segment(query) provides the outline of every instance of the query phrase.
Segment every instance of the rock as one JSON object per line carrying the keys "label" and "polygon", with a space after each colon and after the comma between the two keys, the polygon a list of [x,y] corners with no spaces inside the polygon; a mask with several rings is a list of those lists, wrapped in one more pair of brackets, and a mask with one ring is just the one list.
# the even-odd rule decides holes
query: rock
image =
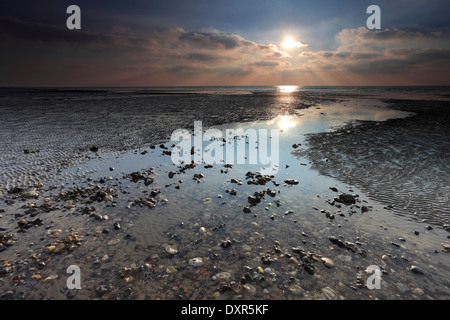
{"label": "rock", "polygon": [[222,242],[221,246],[224,248],[229,248],[231,245],[232,244],[230,240],[225,240],[227,241]]}
{"label": "rock", "polygon": [[343,242],[339,239],[333,236],[330,236],[329,239],[333,244],[337,245],[342,248],[346,248],[346,246],[344,242]]}
{"label": "rock", "polygon": [[9,188],[8,193],[13,194],[15,194],[20,193],[24,191],[24,189],[17,187],[15,187],[10,189]]}
{"label": "rock", "polygon": [[357,245],[354,243],[347,241],[345,241],[345,244],[347,248],[348,249],[354,252],[357,252],[358,250]]}
{"label": "rock", "polygon": [[55,253],[56,254],[60,253],[66,248],[66,244],[62,242],[58,243],[55,243],[51,245],[46,247],[47,252],[51,253]]}
{"label": "rock", "polygon": [[268,267],[264,269],[263,272],[267,274],[268,274],[272,273],[272,269]]}
{"label": "rock", "polygon": [[311,264],[309,263],[304,265],[304,269],[308,274],[313,275],[314,275],[315,271],[315,267]]}
{"label": "rock", "polygon": [[422,295],[424,294],[424,291],[420,288],[415,288],[411,291],[415,294]]}
{"label": "rock", "polygon": [[198,267],[203,265],[203,261],[202,258],[198,257],[194,258],[193,258],[189,260],[189,265],[193,266],[194,267]]}
{"label": "rock", "polygon": [[215,278],[220,281],[229,281],[231,278],[231,273],[229,272],[220,272],[215,275]]}
{"label": "rock", "polygon": [[298,180],[292,179],[291,179],[284,180],[285,183],[289,185],[296,185],[300,182]]}
{"label": "rock", "polygon": [[334,290],[329,287],[326,287],[322,289],[322,298],[326,300],[337,300],[338,298]]}
{"label": "rock", "polygon": [[55,236],[61,233],[62,233],[62,229],[48,229],[46,232],[46,234],[51,236]]}
{"label": "rock", "polygon": [[329,268],[333,268],[334,266],[334,262],[330,259],[325,257],[324,256],[321,260],[326,267]]}
{"label": "rock", "polygon": [[349,194],[340,194],[339,197],[334,199],[337,202],[344,203],[342,204],[349,205],[357,203],[355,197]]}
{"label": "rock", "polygon": [[177,269],[173,266],[168,266],[166,269],[166,273],[170,273],[169,274],[177,272]]}
{"label": "rock", "polygon": [[51,275],[44,279],[44,281],[46,281],[58,279],[59,276],[56,274],[52,275]]}
{"label": "rock", "polygon": [[290,293],[296,296],[301,296],[303,293],[303,289],[298,285],[295,284],[290,286],[289,285],[288,289]]}
{"label": "rock", "polygon": [[409,270],[415,274],[417,274],[424,275],[425,273],[422,269],[414,265],[412,266],[411,266]]}
{"label": "rock", "polygon": [[450,245],[448,244],[443,243],[441,244],[446,252],[450,252]]}
{"label": "rock", "polygon": [[98,147],[94,146],[93,146],[89,149],[91,152],[95,152],[94,153],[99,151]]}
{"label": "rock", "polygon": [[178,251],[177,250],[174,246],[170,245],[166,245],[164,248],[166,252],[172,255],[178,254],[177,253]]}
{"label": "rock", "polygon": [[97,287],[95,291],[96,291],[97,294],[101,296],[102,295],[106,293],[107,291],[108,293],[108,287],[105,285],[101,285]]}
{"label": "rock", "polygon": [[39,193],[35,190],[31,190],[29,191],[24,193],[23,196],[25,198],[37,198],[39,197]]}
{"label": "rock", "polygon": [[121,227],[119,223],[117,221],[116,224],[115,222],[113,226],[115,230],[117,230],[121,229]]}
{"label": "rock", "polygon": [[253,286],[249,284],[246,284],[242,286],[242,289],[246,292],[250,294],[255,294],[256,292],[256,288]]}
{"label": "rock", "polygon": [[254,205],[254,206],[260,202],[260,199],[257,198],[253,196],[248,196],[248,200],[249,204]]}
{"label": "rock", "polygon": [[245,206],[243,210],[244,213],[251,213],[251,211],[250,207],[246,206]]}

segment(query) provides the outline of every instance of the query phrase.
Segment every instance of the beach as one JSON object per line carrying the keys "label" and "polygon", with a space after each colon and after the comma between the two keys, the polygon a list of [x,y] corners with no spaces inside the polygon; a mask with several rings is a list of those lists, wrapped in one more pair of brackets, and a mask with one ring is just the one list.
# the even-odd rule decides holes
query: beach
{"label": "beach", "polygon": [[[449,169],[449,89],[445,87],[366,88],[323,87],[309,88],[247,87],[180,88],[2,88],[0,92],[0,194],[1,234],[0,257],[0,298],[6,300],[78,299],[183,300],[447,300],[450,296],[450,252]],[[178,142],[170,139],[175,129],[192,131],[197,120],[205,130],[279,130],[279,162],[267,174],[259,163],[174,163],[172,155]],[[68,286],[68,266],[78,266],[81,273],[80,289]],[[245,141],[249,153],[254,146],[245,135],[237,134],[229,139],[224,134],[223,145]],[[204,156],[213,141],[203,140],[204,149],[191,151]]]}

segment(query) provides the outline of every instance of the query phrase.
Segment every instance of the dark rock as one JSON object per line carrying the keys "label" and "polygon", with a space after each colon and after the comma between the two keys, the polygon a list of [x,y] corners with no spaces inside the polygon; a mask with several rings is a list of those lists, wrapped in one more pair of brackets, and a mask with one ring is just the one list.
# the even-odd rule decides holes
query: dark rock
{"label": "dark rock", "polygon": [[344,242],[343,242],[339,239],[333,236],[330,236],[329,239],[332,243],[342,248],[346,248],[346,246]]}
{"label": "dark rock", "polygon": [[340,194],[339,197],[334,199],[337,202],[344,203],[342,204],[348,205],[355,204],[356,202],[356,200],[354,196],[349,194]]}
{"label": "dark rock", "polygon": [[415,274],[417,274],[424,275],[425,273],[422,269],[418,267],[413,265],[414,266],[411,266],[409,270]]}
{"label": "dark rock", "polygon": [[8,193],[13,194],[20,193],[24,191],[24,189],[17,187],[15,187],[13,188],[9,190],[8,189]]}
{"label": "dark rock", "polygon": [[225,248],[229,248],[231,245],[231,241],[229,240],[222,242],[222,247]]}
{"label": "dark rock", "polygon": [[308,274],[313,275],[314,275],[315,269],[313,265],[311,264],[306,264],[305,266],[304,264],[304,269]]}
{"label": "dark rock", "polygon": [[252,205],[255,205],[259,203],[260,201],[261,200],[253,196],[249,196],[248,198],[248,202]]}

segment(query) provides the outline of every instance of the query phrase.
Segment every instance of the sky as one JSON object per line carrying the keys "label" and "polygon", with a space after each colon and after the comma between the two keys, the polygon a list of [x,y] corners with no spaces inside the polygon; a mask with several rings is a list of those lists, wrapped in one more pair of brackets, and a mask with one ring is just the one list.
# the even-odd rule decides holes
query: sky
{"label": "sky", "polygon": [[[73,86],[77,87],[172,86],[279,85],[317,86],[404,85],[450,85],[450,20],[448,14],[450,7],[448,0],[395,0],[389,1],[369,0],[316,0],[312,1],[292,0],[158,0],[107,0],[14,0],[3,0],[0,4],[0,86]],[[371,4],[379,5],[381,13],[381,30],[369,30],[365,23],[371,15],[365,12]],[[65,12],[70,5],[77,5],[81,11],[80,19],[81,29],[68,29],[65,21],[72,15]]]}

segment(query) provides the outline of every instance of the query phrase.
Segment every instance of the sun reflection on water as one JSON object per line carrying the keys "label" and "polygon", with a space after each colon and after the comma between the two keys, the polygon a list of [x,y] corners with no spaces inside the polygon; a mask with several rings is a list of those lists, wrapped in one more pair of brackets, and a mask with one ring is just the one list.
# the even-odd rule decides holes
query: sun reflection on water
{"label": "sun reflection on water", "polygon": [[277,123],[279,128],[284,131],[285,130],[287,130],[296,126],[296,122],[292,116],[279,116],[278,119],[278,123]]}
{"label": "sun reflection on water", "polygon": [[284,93],[292,93],[298,91],[299,87],[294,85],[281,85],[283,86],[278,86],[278,91]]}

